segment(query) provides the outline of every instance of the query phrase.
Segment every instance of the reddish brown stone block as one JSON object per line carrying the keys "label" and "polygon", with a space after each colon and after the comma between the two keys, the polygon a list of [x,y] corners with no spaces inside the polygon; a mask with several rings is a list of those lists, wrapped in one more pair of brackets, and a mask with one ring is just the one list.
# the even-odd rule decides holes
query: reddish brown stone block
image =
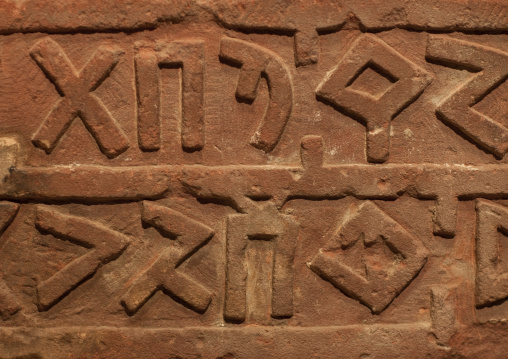
{"label": "reddish brown stone block", "polygon": [[508,346],[508,4],[501,0],[452,0],[202,1],[166,0],[48,1],[4,0],[0,2],[0,358],[352,358],[507,358]]}

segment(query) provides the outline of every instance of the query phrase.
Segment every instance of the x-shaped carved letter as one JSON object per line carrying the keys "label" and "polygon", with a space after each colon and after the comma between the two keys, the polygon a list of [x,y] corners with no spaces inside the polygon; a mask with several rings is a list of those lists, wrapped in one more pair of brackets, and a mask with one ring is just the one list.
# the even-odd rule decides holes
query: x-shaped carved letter
{"label": "x-shaped carved letter", "polygon": [[46,38],[36,44],[30,51],[32,57],[56,88],[62,98],[54,107],[32,139],[34,145],[43,149],[49,154],[67,130],[76,116],[79,116],[100,147],[101,151],[109,157],[114,157],[125,151],[129,146],[128,139],[103,104],[93,93],[109,75],[116,65],[124,52],[120,49],[104,46],[100,46],[82,70],[77,72],[61,47],[53,40]]}
{"label": "x-shaped carved letter", "polygon": [[214,231],[205,225],[178,212],[154,203],[145,201],[143,203],[142,222],[156,228],[167,236],[176,237],[174,241],[166,247],[162,249],[156,258],[151,262],[149,266],[140,272],[122,299],[122,304],[130,315],[134,314],[149,300],[156,291],[162,290],[181,301],[190,308],[199,313],[205,313],[212,299],[211,292],[191,277],[180,270],[179,266],[184,262],[213,237]]}

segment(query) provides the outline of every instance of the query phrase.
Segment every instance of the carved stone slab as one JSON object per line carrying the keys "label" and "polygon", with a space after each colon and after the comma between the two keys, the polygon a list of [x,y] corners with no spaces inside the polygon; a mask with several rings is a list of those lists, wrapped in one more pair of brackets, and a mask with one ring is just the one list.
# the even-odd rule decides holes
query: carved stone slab
{"label": "carved stone slab", "polygon": [[322,1],[48,0],[0,0],[0,359],[166,358],[334,358],[356,359],[417,358],[507,358],[508,348],[508,2],[501,0],[326,0]]}

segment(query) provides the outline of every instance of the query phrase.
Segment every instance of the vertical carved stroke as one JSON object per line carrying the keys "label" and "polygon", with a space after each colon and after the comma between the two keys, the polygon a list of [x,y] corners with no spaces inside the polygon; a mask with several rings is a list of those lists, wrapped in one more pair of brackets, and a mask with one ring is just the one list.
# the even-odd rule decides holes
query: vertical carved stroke
{"label": "vertical carved stroke", "polygon": [[[5,320],[14,315],[21,309],[21,305],[15,295],[0,276],[0,318]],[[0,236],[4,234],[5,231],[13,221],[17,214],[20,206],[16,203],[2,201],[0,204]],[[0,251],[3,246],[4,241],[0,240]]]}
{"label": "vertical carved stroke", "polygon": [[500,247],[499,242],[504,234],[508,236],[508,208],[487,200],[478,199],[476,205],[477,217],[476,240],[476,305],[480,307],[493,304],[508,297],[508,275],[500,264]]}

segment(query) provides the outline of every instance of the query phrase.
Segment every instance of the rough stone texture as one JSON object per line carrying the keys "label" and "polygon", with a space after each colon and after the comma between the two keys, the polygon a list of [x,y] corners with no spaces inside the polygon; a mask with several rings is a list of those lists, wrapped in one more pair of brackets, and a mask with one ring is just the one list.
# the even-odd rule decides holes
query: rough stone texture
{"label": "rough stone texture", "polygon": [[502,359],[508,356],[508,39],[508,3],[504,0],[363,0],[296,1],[42,0],[0,0],[0,358],[232,358],[484,358]]}

